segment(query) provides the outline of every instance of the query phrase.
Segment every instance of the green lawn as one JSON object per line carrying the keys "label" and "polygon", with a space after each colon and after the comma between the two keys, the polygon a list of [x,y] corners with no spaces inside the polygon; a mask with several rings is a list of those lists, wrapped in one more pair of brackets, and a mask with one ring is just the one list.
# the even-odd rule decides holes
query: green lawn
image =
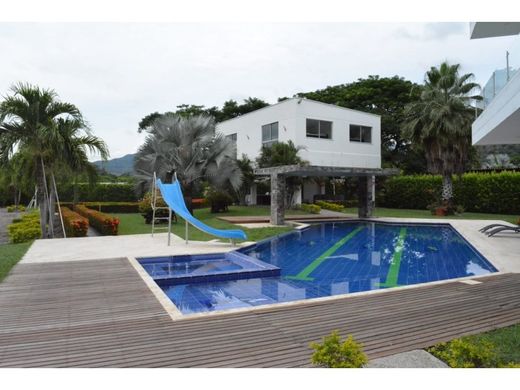
{"label": "green lawn", "polygon": [[[269,215],[270,212],[269,207],[259,207],[231,206],[228,212],[224,213],[212,214],[208,208],[194,210],[195,217],[212,227],[220,229],[241,229],[245,231],[250,241],[258,241],[268,237],[283,233],[291,230],[291,227],[272,227],[248,229],[218,219],[219,216],[241,216],[264,215]],[[123,235],[132,234],[142,234],[151,233],[151,225],[145,224],[144,219],[140,214],[110,214],[120,219],[119,234]],[[189,224],[188,236],[190,240],[205,241],[215,239],[215,237],[202,232]],[[185,223],[180,217],[178,222],[172,224],[172,232],[177,235],[183,238],[185,237]],[[303,213],[292,209],[290,213]]]}
{"label": "green lawn", "polygon": [[477,344],[483,340],[488,341],[495,345],[495,351],[499,360],[503,362],[512,362],[520,364],[520,324],[516,325],[473,336],[469,336],[468,339]]}
{"label": "green lawn", "polygon": [[[448,216],[444,217],[432,215],[429,210],[396,209],[382,208],[376,208],[374,215],[381,217],[420,218],[444,219],[446,218],[453,219],[487,219],[502,220],[514,223],[518,222],[519,216],[517,215],[497,214],[466,212],[460,215]],[[357,208],[348,208],[344,210],[348,214],[352,214],[357,215]]]}
{"label": "green lawn", "polygon": [[5,278],[15,264],[21,259],[31,245],[32,241],[27,243],[13,244],[4,244],[0,245],[0,282]]}

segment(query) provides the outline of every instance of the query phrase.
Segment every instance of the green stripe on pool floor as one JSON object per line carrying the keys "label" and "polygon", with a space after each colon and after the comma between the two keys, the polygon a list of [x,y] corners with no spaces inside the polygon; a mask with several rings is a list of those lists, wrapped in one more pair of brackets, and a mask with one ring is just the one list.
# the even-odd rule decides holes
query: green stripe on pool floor
{"label": "green stripe on pool floor", "polygon": [[317,258],[314,260],[298,274],[294,276],[286,276],[285,278],[293,280],[310,281],[315,279],[309,276],[315,269],[329,257],[333,254],[342,246],[351,239],[364,228],[362,227],[357,227],[357,228],[344,237],[338,241]]}
{"label": "green stripe on pool floor", "polygon": [[392,260],[390,267],[388,271],[386,279],[384,283],[379,283],[379,287],[395,287],[399,285],[397,283],[398,279],[399,271],[401,262],[402,254],[404,247],[404,243],[407,233],[407,227],[401,227],[398,240],[396,244]]}

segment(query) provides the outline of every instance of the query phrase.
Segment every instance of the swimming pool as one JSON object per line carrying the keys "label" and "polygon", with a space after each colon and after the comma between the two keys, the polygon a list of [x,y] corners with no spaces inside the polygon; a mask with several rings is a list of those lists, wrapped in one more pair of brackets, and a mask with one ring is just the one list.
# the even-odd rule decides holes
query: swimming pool
{"label": "swimming pool", "polygon": [[182,313],[187,314],[256,306],[416,284],[468,276],[489,274],[498,271],[456,231],[449,225],[401,224],[370,222],[317,223],[308,228],[279,236],[236,251],[239,255],[262,264],[268,264],[279,270],[279,276],[228,278],[206,279],[192,283],[176,282],[163,279],[159,285]]}

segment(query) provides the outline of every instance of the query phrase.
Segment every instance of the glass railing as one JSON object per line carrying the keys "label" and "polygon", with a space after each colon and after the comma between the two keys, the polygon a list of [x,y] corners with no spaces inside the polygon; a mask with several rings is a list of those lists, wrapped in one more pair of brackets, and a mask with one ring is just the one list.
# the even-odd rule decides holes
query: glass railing
{"label": "glass railing", "polygon": [[503,61],[502,63],[504,66],[494,71],[489,79],[482,89],[483,100],[479,103],[479,107],[483,109],[488,106],[491,102],[513,77],[520,68],[520,38],[517,38],[512,46],[504,53]]}

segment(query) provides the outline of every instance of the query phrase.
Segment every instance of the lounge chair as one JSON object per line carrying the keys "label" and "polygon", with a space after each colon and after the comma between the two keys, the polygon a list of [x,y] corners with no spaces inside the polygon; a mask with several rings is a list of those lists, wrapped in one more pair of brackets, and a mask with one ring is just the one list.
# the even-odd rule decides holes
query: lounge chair
{"label": "lounge chair", "polygon": [[494,223],[496,224],[492,224],[482,227],[484,228],[479,229],[479,231],[484,233],[485,232],[493,228],[500,227],[508,226],[509,225],[500,224]]}
{"label": "lounge chair", "polygon": [[509,231],[515,232],[516,233],[520,233],[520,226],[515,226],[517,227],[511,226],[501,225],[503,226],[497,227],[485,233],[490,237],[500,232]]}

